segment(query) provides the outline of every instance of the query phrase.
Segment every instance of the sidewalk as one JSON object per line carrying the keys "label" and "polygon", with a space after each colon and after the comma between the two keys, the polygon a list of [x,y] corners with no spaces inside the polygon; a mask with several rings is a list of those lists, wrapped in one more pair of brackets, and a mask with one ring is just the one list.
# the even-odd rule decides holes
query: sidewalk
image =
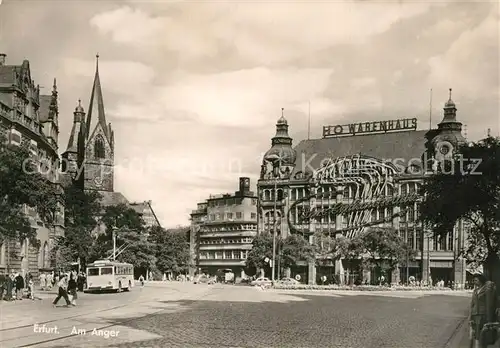
{"label": "sidewalk", "polygon": [[[182,310],[182,304],[177,301],[196,299],[204,296],[212,288],[206,287],[187,286],[163,287],[147,285],[142,289],[138,288],[129,293],[102,295],[82,295],[78,307],[68,308],[53,308],[48,300],[36,301],[28,301],[32,306],[23,306],[23,313],[18,312],[16,305],[1,306],[0,311],[0,344],[2,348],[36,345],[41,347],[50,346],[95,347],[156,338],[153,334],[117,324],[117,320],[143,316],[164,311],[175,311]],[[103,328],[109,332],[119,332],[119,336],[107,337],[100,337],[93,334],[94,329],[99,330]],[[38,327],[55,328],[56,332],[37,331],[36,323]],[[74,332],[74,328],[88,333],[82,335]],[[54,338],[55,342],[46,342]]]}

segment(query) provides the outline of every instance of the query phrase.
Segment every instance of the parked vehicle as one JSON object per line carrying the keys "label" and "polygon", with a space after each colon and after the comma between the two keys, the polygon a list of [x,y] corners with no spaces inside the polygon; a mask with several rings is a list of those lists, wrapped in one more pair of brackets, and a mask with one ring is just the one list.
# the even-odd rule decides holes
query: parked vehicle
{"label": "parked vehicle", "polygon": [[295,279],[287,277],[284,278],[282,278],[279,282],[280,285],[290,286],[293,285],[297,285],[301,283]]}
{"label": "parked vehicle", "polygon": [[250,283],[250,285],[255,286],[270,286],[272,285],[272,281],[265,277],[259,277]]}

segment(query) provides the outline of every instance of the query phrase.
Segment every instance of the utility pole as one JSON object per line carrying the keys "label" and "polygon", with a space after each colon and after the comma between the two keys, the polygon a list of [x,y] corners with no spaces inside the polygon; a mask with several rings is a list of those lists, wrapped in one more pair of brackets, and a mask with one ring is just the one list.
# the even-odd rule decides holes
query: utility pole
{"label": "utility pole", "polygon": [[113,261],[117,260],[116,259],[116,227],[113,227],[112,231],[113,247]]}
{"label": "utility pole", "polygon": [[276,222],[277,218],[276,209],[277,211],[277,182],[278,178],[276,175],[274,183],[274,208],[273,233],[272,264],[272,282],[274,286],[275,278],[275,271],[276,251],[276,242],[277,226]]}

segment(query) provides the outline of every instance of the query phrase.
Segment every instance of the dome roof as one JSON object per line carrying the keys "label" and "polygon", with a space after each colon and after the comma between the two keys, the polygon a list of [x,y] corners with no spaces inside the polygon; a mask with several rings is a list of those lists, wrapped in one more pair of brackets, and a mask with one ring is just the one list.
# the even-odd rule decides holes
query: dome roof
{"label": "dome roof", "polygon": [[287,121],[284,116],[281,116],[277,122],[277,125],[287,125]]}
{"label": "dome roof", "polygon": [[78,105],[75,109],[75,112],[78,113],[84,113],[84,110],[82,106],[81,105],[81,100],[78,101]]}
{"label": "dome roof", "polygon": [[268,150],[264,156],[264,160],[271,162],[280,161],[282,165],[289,164],[295,164],[296,158],[296,151],[292,148],[288,146],[281,146],[277,145],[272,147]]}

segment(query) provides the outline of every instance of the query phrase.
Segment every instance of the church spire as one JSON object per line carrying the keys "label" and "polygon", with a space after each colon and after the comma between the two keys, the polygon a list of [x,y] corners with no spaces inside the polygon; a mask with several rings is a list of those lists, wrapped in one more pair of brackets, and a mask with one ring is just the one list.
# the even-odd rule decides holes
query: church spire
{"label": "church spire", "polygon": [[94,120],[97,116],[96,125],[100,124],[108,140],[110,140],[110,136],[108,130],[108,128],[105,116],[104,105],[101,86],[99,74],[99,54],[96,54],[96,69],[93,86],[91,94],[86,123],[86,128],[87,132],[86,137],[88,138],[90,135],[90,131],[92,131],[91,124],[94,117]]}

